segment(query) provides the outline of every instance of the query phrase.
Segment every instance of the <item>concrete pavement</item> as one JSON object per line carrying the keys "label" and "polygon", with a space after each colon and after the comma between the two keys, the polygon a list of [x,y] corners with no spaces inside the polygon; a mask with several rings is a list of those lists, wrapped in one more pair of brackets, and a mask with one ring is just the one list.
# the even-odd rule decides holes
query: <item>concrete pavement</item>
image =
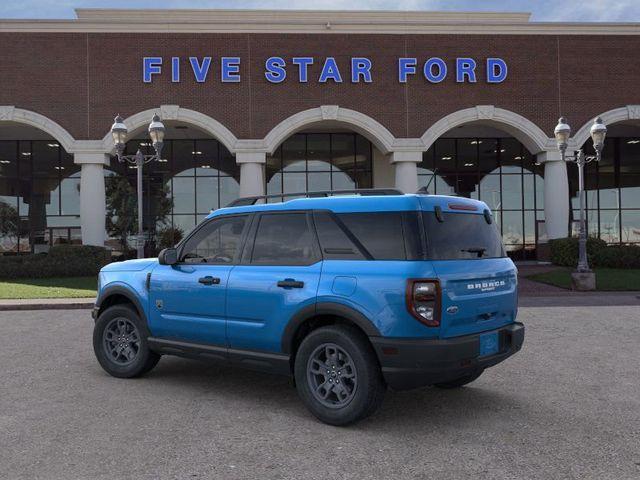
{"label": "concrete pavement", "polygon": [[389,393],[379,414],[351,428],[329,427],[318,422],[303,408],[289,379],[167,357],[147,376],[133,381],[108,377],[95,362],[91,346],[91,321],[88,310],[64,311],[0,312],[0,477],[14,479],[284,479],[371,478],[392,479],[505,478],[568,478],[637,479],[640,475],[640,312],[638,306],[521,308],[520,318],[528,327],[523,352],[490,370],[470,386],[453,392],[427,388],[411,392]]}

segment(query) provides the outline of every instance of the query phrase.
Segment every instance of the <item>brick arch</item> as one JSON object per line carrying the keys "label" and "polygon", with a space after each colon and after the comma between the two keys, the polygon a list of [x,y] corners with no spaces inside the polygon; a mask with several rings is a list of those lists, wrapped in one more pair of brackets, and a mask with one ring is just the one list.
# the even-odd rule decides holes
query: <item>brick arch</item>
{"label": "brick arch", "polygon": [[45,116],[33,111],[27,110],[13,106],[0,106],[0,122],[13,122],[31,126],[36,128],[50,135],[69,153],[73,153],[76,141],[69,132],[56,122]]}
{"label": "brick arch", "polygon": [[262,142],[267,152],[272,153],[277,149],[279,145],[292,135],[308,126],[322,122],[342,125],[364,136],[372,142],[382,153],[386,154],[393,151],[396,140],[389,130],[377,121],[365,114],[335,105],[326,105],[302,111],[285,119],[275,126],[264,138]]}
{"label": "brick arch", "polygon": [[[158,113],[163,121],[177,121],[194,126],[208,133],[223,144],[231,153],[235,154],[238,140],[234,134],[220,122],[209,116],[202,113],[175,105],[163,105],[155,109],[149,109],[135,114],[125,119],[124,122],[130,132],[146,126],[150,123],[153,115]],[[110,131],[104,137],[102,141],[102,147],[105,153],[112,154],[116,153],[112,138]]]}
{"label": "brick arch", "polygon": [[453,128],[472,122],[480,122],[502,129],[517,139],[533,154],[555,148],[555,143],[553,139],[548,137],[538,126],[526,118],[516,113],[489,105],[482,105],[453,112],[439,120],[426,130],[421,139],[426,149],[430,148],[437,139]]}

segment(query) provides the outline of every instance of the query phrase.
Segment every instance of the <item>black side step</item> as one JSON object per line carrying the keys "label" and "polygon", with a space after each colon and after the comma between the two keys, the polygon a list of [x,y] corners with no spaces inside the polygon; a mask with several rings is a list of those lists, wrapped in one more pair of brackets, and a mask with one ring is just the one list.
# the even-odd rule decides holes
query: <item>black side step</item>
{"label": "black side step", "polygon": [[286,354],[240,349],[232,349],[225,346],[199,343],[154,337],[147,338],[151,350],[161,354],[174,355],[197,360],[236,366],[248,369],[289,376],[291,375],[290,356]]}

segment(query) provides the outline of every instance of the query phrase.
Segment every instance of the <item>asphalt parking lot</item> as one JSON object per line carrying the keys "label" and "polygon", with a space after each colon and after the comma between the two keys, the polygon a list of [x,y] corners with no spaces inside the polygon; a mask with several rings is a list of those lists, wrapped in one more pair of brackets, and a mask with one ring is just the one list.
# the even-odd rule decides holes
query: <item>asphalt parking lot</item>
{"label": "asphalt parking lot", "polygon": [[142,379],[120,380],[106,376],[95,361],[91,347],[92,320],[86,310],[60,311],[0,312],[0,478],[86,479],[173,479],[218,478],[230,479],[347,478],[422,479],[439,478],[557,478],[640,479],[640,306],[521,308],[520,318],[528,327],[524,350],[465,389],[446,391],[428,388],[410,392],[389,393],[380,412],[366,421],[348,428],[329,427],[318,422],[305,411],[288,379],[165,357],[151,374]]}

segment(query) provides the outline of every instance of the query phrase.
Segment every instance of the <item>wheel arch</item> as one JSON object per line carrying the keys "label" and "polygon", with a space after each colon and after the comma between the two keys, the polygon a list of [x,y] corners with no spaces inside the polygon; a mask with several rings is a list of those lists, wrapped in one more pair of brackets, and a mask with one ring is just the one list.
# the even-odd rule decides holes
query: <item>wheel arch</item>
{"label": "wheel arch", "polygon": [[104,288],[100,293],[96,301],[96,307],[98,311],[96,318],[108,307],[119,304],[131,304],[136,310],[141,319],[148,325],[146,314],[141,302],[131,290],[121,285],[112,285]]}
{"label": "wheel arch", "polygon": [[295,354],[298,346],[304,337],[311,331],[322,326],[334,324],[345,324],[354,326],[359,330],[367,337],[382,335],[376,327],[364,314],[353,308],[339,303],[327,302],[323,302],[304,307],[300,310],[291,318],[284,331],[281,344],[282,352],[289,355],[292,360],[295,358]]}

